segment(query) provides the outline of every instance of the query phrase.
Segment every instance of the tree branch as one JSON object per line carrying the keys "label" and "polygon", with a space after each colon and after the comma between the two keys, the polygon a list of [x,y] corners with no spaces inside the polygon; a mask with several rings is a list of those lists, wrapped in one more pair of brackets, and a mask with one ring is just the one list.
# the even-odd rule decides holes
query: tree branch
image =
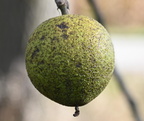
{"label": "tree branch", "polygon": [[[123,93],[125,96],[130,106],[136,120],[137,121],[141,121],[143,120],[139,117],[141,116],[139,115],[137,106],[134,100],[127,89],[127,88],[124,83],[124,81],[118,71],[116,67],[115,68],[114,75],[116,79],[119,84],[120,87],[123,92]],[[95,14],[95,19],[96,17],[98,22],[99,21],[104,27],[105,25],[104,20],[103,19],[98,8],[96,2],[95,4],[95,0],[88,0],[89,3],[93,10]]]}
{"label": "tree branch", "polygon": [[123,92],[130,106],[134,116],[136,120],[137,121],[142,121],[138,112],[138,109],[136,103],[132,97],[130,93],[127,89],[124,83],[124,80],[123,80],[121,75],[119,74],[117,69],[115,67],[114,75],[118,82],[120,87],[121,87],[121,89]]}
{"label": "tree branch", "polygon": [[101,15],[96,3],[95,4],[95,0],[88,0],[88,2],[90,5],[94,13],[95,17],[95,19],[101,23],[101,25],[102,23],[104,27],[105,26],[104,23],[102,16],[103,15]]}
{"label": "tree branch", "polygon": [[69,14],[68,10],[69,8],[69,4],[67,0],[55,0],[56,4],[59,10],[60,8],[62,15],[64,15]]}

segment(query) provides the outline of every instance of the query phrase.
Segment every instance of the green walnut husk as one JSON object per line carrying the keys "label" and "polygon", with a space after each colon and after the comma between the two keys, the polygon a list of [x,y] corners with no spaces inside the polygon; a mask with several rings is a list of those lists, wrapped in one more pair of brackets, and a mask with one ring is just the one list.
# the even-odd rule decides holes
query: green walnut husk
{"label": "green walnut husk", "polygon": [[70,106],[81,106],[87,104],[100,94],[104,89],[107,85],[112,76],[114,68],[114,51],[113,47],[112,42],[108,33],[104,27],[99,23],[93,19],[85,16],[79,15],[65,15],[53,18],[46,21],[39,25],[31,36],[28,42],[26,50],[26,67],[29,77],[33,84],[36,88],[41,93],[50,99],[54,101],[63,105]]}

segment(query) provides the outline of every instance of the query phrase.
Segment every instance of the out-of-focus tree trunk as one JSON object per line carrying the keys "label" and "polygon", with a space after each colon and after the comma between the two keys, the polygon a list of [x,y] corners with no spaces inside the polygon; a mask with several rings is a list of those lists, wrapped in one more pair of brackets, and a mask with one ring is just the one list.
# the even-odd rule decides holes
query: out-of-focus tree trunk
{"label": "out-of-focus tree trunk", "polygon": [[11,1],[5,0],[0,0],[0,72],[4,74],[8,72],[9,68],[9,67],[11,63],[14,59],[15,58],[20,55],[23,55],[22,46],[22,42],[24,30],[25,26],[26,14],[28,11],[28,5],[26,2],[26,0],[9,0]]}
{"label": "out-of-focus tree trunk", "polygon": [[24,63],[24,57],[25,47],[29,37],[34,28],[43,21],[49,18],[54,16],[59,15],[59,13],[54,2],[54,0],[0,0],[0,121],[25,121],[24,112],[26,106],[28,101],[30,101],[33,96],[32,96],[28,78],[26,74]]}
{"label": "out-of-focus tree trunk", "polygon": [[50,0],[45,0],[41,1],[35,0],[9,0],[11,1],[5,0],[0,0],[0,73],[3,74],[7,73],[9,69],[9,67],[11,63],[17,56],[21,55],[23,56],[24,55],[24,51],[22,47],[25,31],[33,27],[49,17],[52,17],[56,15],[56,6],[54,6],[54,1]]}
{"label": "out-of-focus tree trunk", "polygon": [[[22,45],[23,35],[25,28],[26,15],[28,11],[28,5],[26,2],[26,0],[9,0],[11,1],[5,0],[0,0],[0,76],[0,81],[2,81],[4,81],[0,83],[1,89],[0,88],[1,93],[0,103],[0,119],[1,121],[5,120],[17,120],[21,121],[22,119],[21,109],[19,105],[16,106],[12,104],[9,98],[9,93],[8,95],[6,86],[8,82],[8,80],[6,80],[6,76],[5,79],[3,80],[1,78],[3,76],[5,76],[7,75],[9,71],[10,66],[13,60],[17,57],[24,54],[22,50]],[[17,118],[16,116],[17,114]]]}

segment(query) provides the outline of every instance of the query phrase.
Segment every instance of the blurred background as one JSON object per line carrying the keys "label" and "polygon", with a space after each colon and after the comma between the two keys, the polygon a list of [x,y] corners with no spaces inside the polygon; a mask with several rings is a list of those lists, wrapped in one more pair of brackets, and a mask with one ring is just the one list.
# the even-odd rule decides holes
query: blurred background
{"label": "blurred background", "polygon": [[[115,77],[113,77],[109,84],[103,92],[94,100],[87,105],[80,108],[81,113],[79,117],[75,118],[72,116],[74,112],[74,108],[62,106],[50,100],[39,93],[33,86],[28,78],[25,66],[25,59],[24,57],[26,45],[29,37],[35,28],[42,22],[52,17],[61,15],[61,12],[58,10],[54,0],[13,0],[9,1],[5,0],[0,0],[0,121],[88,121],[86,120],[95,121],[136,121],[130,107]],[[96,4],[101,15],[105,23],[106,28],[110,32],[113,43],[115,48],[116,64],[118,70],[120,74],[124,80],[125,85],[138,106],[138,111],[142,119],[144,119],[144,58],[144,0],[95,0],[95,4]],[[70,6],[70,14],[80,14],[95,18],[95,14],[88,0],[69,0]]]}

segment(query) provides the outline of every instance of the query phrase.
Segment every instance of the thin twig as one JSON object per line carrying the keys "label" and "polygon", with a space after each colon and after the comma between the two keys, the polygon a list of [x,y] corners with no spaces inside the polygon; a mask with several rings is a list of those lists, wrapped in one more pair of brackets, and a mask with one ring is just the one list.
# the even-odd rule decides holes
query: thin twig
{"label": "thin twig", "polygon": [[55,0],[56,4],[59,10],[60,8],[62,15],[64,15],[69,14],[68,10],[69,8],[69,4],[67,0]]}
{"label": "thin twig", "polygon": [[[138,112],[138,108],[136,104],[136,103],[127,89],[127,88],[124,83],[124,81],[121,76],[116,67],[115,68],[114,75],[116,79],[119,84],[120,87],[123,92],[123,93],[125,96],[130,106],[136,120],[137,121],[142,121],[142,120]],[[88,0],[88,1],[92,8],[95,14],[95,19],[96,17],[98,22],[99,21],[104,27],[105,25],[104,20],[103,19],[98,8],[96,2],[95,4],[95,0]]]}

